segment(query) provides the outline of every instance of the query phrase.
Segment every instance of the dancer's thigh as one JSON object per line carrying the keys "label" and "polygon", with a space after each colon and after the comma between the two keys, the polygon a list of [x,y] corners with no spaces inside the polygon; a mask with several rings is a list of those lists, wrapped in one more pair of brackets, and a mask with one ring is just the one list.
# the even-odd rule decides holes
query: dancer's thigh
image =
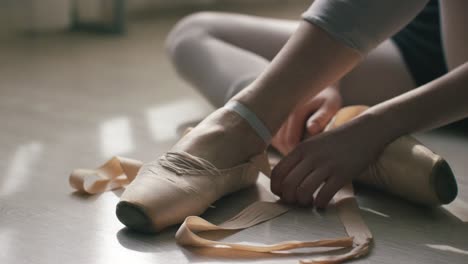
{"label": "dancer's thigh", "polygon": [[182,20],[176,27],[174,32],[179,32],[183,34],[183,30],[200,30],[204,31],[210,35],[227,43],[237,47],[251,52],[263,57],[268,60],[272,60],[296,29],[300,21],[292,20],[278,19],[231,13],[213,12],[200,12],[189,16]]}
{"label": "dancer's thigh", "polygon": [[[180,22],[170,34],[175,35],[183,35],[185,30],[200,30],[225,43],[260,56],[269,61],[277,54],[298,26],[299,21],[259,17],[241,14],[214,12],[200,12],[187,17]],[[387,40],[368,54],[358,66],[340,80],[339,85],[346,105],[357,104],[373,105],[386,100],[410,90],[416,86],[397,47],[391,40]]]}
{"label": "dancer's thigh", "polygon": [[399,95],[415,88],[415,84],[407,67],[396,45],[391,40],[387,40],[380,45],[366,56],[361,63],[357,66],[349,73],[341,79],[339,83],[343,100],[345,105],[361,104],[370,105],[374,105]]}
{"label": "dancer's thigh", "polygon": [[[415,88],[415,84],[407,67],[396,45],[390,40],[386,40],[364,58],[362,62],[349,73],[340,81],[340,85],[345,105],[360,104],[373,105],[389,99]],[[294,31],[298,25],[298,21],[267,18],[236,14],[224,13],[210,13],[198,13],[208,25],[208,29],[212,35],[235,46],[249,51],[270,60],[276,55]]]}

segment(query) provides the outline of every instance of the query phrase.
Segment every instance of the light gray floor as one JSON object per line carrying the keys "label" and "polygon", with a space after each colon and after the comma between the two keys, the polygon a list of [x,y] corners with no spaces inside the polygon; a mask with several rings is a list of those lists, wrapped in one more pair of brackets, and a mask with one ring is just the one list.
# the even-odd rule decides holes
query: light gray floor
{"label": "light gray floor", "polygon": [[[177,16],[158,15],[157,18],[131,22],[128,36],[117,37],[88,34],[63,34],[32,37],[18,36],[0,43],[0,216],[0,263],[16,264],[23,263],[45,264],[54,263],[212,263],[229,262],[297,263],[298,259],[312,255],[283,256],[267,254],[228,256],[224,254],[181,248],[174,243],[175,227],[155,236],[138,235],[124,229],[115,216],[114,212],[120,191],[89,197],[74,194],[68,183],[68,176],[72,169],[80,167],[94,167],[114,154],[148,160],[159,156],[176,141],[178,126],[199,119],[211,111],[210,105],[189,87],[177,78],[164,55],[162,43],[164,38]],[[375,245],[370,256],[356,263],[468,263],[468,227],[440,209],[423,209],[372,191],[364,191],[359,194],[362,215],[375,235]],[[309,240],[344,235],[344,231],[333,209],[320,213],[310,210],[296,210],[273,220],[227,238],[231,241],[276,242],[283,240]],[[433,132],[419,136],[423,141],[448,159],[458,177],[463,199],[468,200],[468,178],[467,171],[468,137],[446,132]],[[256,190],[250,189],[222,200],[204,215],[215,222],[227,218],[255,198]],[[297,5],[289,7],[272,7],[257,14],[298,17],[305,5]],[[453,247],[451,251],[434,249],[427,245],[440,245]]]}

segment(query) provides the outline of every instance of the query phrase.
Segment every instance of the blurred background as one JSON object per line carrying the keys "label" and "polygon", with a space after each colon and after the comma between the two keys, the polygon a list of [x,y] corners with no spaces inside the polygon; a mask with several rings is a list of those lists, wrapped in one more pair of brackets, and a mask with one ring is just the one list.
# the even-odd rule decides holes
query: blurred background
{"label": "blurred background", "polygon": [[[144,236],[125,231],[114,214],[121,190],[94,196],[84,196],[74,193],[68,182],[69,173],[76,168],[94,168],[115,155],[149,161],[167,151],[177,140],[184,128],[200,120],[213,110],[211,105],[176,74],[166,55],[164,42],[172,27],[183,17],[196,11],[213,10],[297,20],[310,4],[309,0],[0,0],[0,250],[0,263],[157,263],[243,263],[250,261],[273,263],[297,263],[297,256],[260,255],[253,258],[232,255],[228,258],[198,254],[174,244],[175,227],[155,236]],[[440,210],[429,211],[375,192],[370,199],[360,198],[361,207],[373,209],[361,212],[378,239],[371,257],[375,263],[466,263],[466,251],[454,253],[433,250],[426,245],[444,245],[448,243],[458,248],[466,244],[467,227]],[[297,211],[229,238],[235,241],[269,242],[287,240],[306,240],[344,235],[343,228],[333,211],[326,213]],[[466,137],[462,134],[441,132],[418,135],[421,140],[450,161],[456,175],[464,175],[466,171]],[[227,212],[210,209],[205,216],[209,219],[225,219],[247,204],[243,194],[222,200],[219,207]],[[461,187],[467,186],[467,177],[458,179]],[[461,191],[466,199],[467,191]]]}
{"label": "blurred background", "polygon": [[22,0],[0,0],[0,12],[1,32],[2,36],[11,34],[15,34],[19,31],[25,31],[37,33],[43,33],[73,29],[79,24],[110,25],[115,22],[116,26],[124,28],[127,22],[131,22],[143,16],[147,17],[153,15],[155,19],[177,10],[186,9],[213,9],[234,8],[242,6],[277,5],[288,5],[292,3],[309,3],[312,1],[296,0],[255,0],[251,1],[245,0],[129,0]]}
{"label": "blurred background", "polygon": [[173,26],[183,17],[194,12],[204,10],[215,10],[296,19],[309,5],[310,1],[292,0],[129,0],[0,0],[0,119],[8,124],[0,133],[1,158],[0,165],[7,167],[9,158],[17,145],[32,140],[44,144],[48,139],[51,145],[77,144],[73,137],[79,138],[77,147],[85,144],[87,148],[76,150],[88,152],[88,158],[107,158],[111,155],[136,155],[146,159],[164,151],[175,142],[177,129],[185,123],[200,119],[211,111],[211,106],[193,89],[177,76],[166,55],[164,41]]}

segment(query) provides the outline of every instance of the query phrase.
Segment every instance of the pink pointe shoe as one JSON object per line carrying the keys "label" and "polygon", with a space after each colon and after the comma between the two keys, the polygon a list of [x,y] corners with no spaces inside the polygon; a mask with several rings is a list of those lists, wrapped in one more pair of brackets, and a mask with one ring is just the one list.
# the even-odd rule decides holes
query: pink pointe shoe
{"label": "pink pointe shoe", "polygon": [[[246,163],[227,169],[219,169],[207,161],[185,152],[168,152],[157,160],[143,165],[135,179],[126,188],[116,209],[116,214],[119,220],[130,229],[145,232],[157,232],[169,226],[183,222],[187,216],[200,215],[215,201],[224,196],[255,184],[260,172],[270,176],[270,166],[266,152],[253,157]],[[268,140],[268,132],[265,127],[257,127],[262,125],[255,115],[248,112],[249,110],[239,103],[231,101],[225,107],[237,113],[253,126],[264,140]]]}
{"label": "pink pointe shoe", "polygon": [[[375,163],[370,165],[369,169],[359,176],[356,181],[385,191],[415,203],[428,206],[436,206],[450,203],[456,198],[458,191],[456,180],[450,166],[444,158],[436,154],[413,137],[407,135],[399,138],[388,145]],[[332,129],[345,123],[365,111],[369,107],[363,106],[351,106],[340,109],[330,123],[326,130]]]}

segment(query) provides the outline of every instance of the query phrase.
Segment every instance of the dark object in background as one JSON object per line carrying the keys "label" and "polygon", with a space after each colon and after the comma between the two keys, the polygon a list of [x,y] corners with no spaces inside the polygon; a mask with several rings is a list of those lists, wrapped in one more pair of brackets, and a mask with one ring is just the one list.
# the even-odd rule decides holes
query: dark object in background
{"label": "dark object in background", "polygon": [[431,0],[426,6],[408,25],[395,35],[392,38],[398,47],[410,71],[415,82],[418,87],[427,83],[447,73],[448,72],[444,56],[440,26],[439,2],[436,0]]}
{"label": "dark object in background", "polygon": [[123,34],[125,31],[125,0],[94,0],[98,3],[93,6],[99,10],[93,10],[93,15],[89,15],[84,7],[80,2],[80,0],[73,0],[71,31],[91,31],[100,33],[119,34]]}

